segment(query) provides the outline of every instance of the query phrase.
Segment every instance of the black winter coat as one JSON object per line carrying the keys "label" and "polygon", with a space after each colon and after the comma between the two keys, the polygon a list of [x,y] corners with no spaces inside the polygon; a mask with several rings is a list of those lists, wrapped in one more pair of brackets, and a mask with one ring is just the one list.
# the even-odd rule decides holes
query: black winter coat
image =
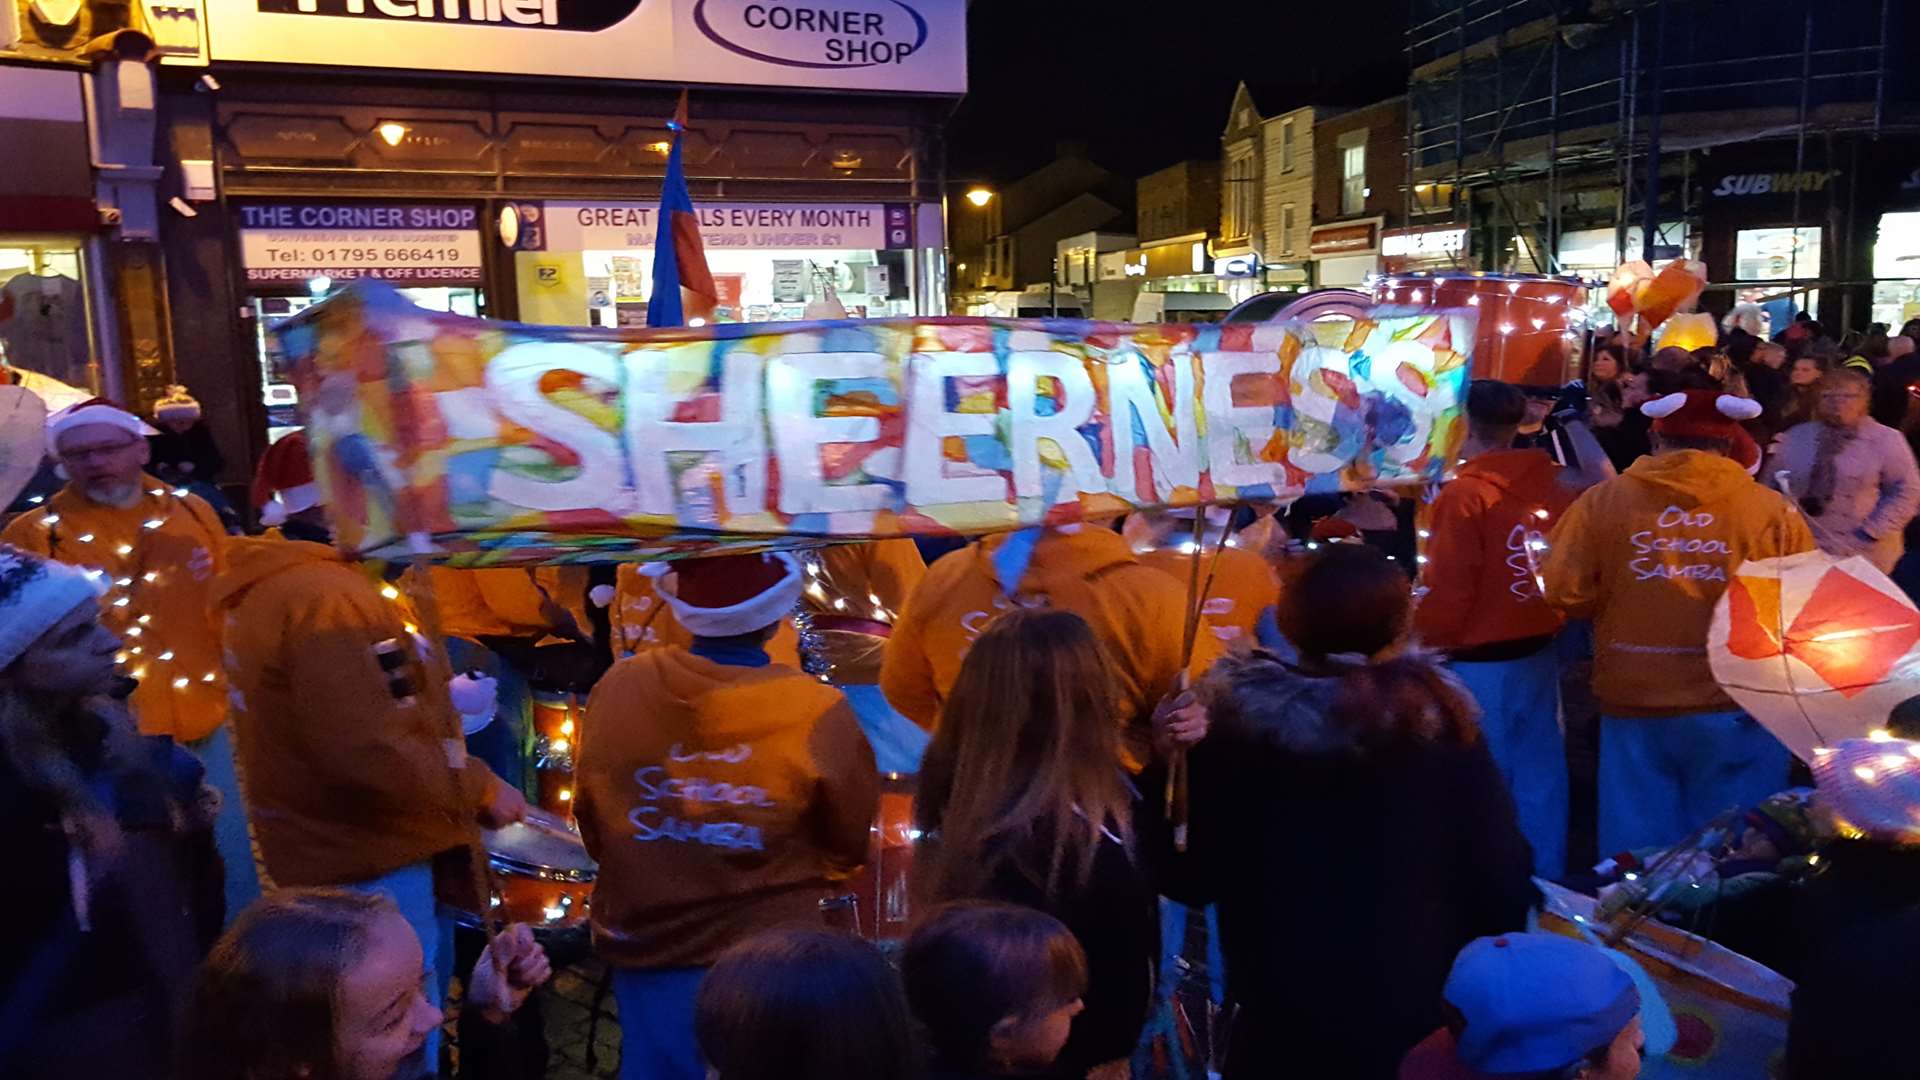
{"label": "black winter coat", "polygon": [[[75,863],[54,802],[28,785],[0,754],[0,825],[9,839],[12,873],[0,905],[8,930],[0,946],[0,1073],[13,1080],[109,1076],[122,1080],[168,1077],[179,1009],[184,1005],[196,966],[222,923],[222,871],[204,815],[197,808],[202,769],[197,759],[165,738],[142,738],[137,746],[148,759],[119,771],[102,762],[103,720],[82,714],[70,720],[71,759],[116,817],[123,836],[111,864]],[[75,868],[83,868],[91,883],[78,904],[69,885]]]}
{"label": "black winter coat", "polygon": [[1309,675],[1267,652],[1223,662],[1208,683],[1234,693],[1237,706],[1217,713],[1212,733],[1191,755],[1190,851],[1177,862],[1171,896],[1218,903],[1229,997],[1236,1007],[1226,1076],[1243,1080],[1275,1076],[1392,1078],[1404,1053],[1442,1024],[1441,991],[1457,951],[1476,937],[1520,930],[1539,896],[1530,879],[1530,851],[1517,826],[1512,801],[1483,741],[1465,745],[1407,738],[1391,747],[1363,750],[1329,716],[1338,680]]}

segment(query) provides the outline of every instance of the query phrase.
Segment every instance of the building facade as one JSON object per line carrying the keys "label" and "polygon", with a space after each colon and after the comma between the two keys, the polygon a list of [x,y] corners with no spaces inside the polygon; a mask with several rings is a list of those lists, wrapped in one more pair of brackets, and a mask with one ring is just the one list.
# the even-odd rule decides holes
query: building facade
{"label": "building facade", "polygon": [[965,85],[964,8],[941,0],[880,4],[851,0],[832,19],[779,27],[744,0],[626,6],[616,17],[562,6],[416,3],[262,5],[250,0],[154,0],[153,5],[87,3],[58,35],[14,1],[0,24],[0,130],[51,148],[44,165],[0,175],[0,214],[32,206],[24,220],[0,220],[0,289],[36,299],[73,294],[83,315],[20,346],[20,324],[0,320],[0,339],[17,360],[51,364],[139,408],[179,381],[194,391],[238,481],[268,440],[298,423],[298,400],[270,331],[280,321],[354,279],[384,279],[427,309],[566,325],[641,325],[651,293],[657,206],[678,95],[692,83],[683,160],[726,321],[794,319],[831,297],[856,317],[946,312],[947,289],[942,189],[944,121]]}
{"label": "building facade", "polygon": [[187,71],[205,63],[205,18],[198,2],[45,3],[11,0],[0,4],[0,145],[9,151],[0,174],[0,351],[9,366],[63,382],[81,393],[148,401],[162,394],[174,371],[159,229],[163,166],[154,153],[158,107],[155,72],[178,65]]}
{"label": "building facade", "polygon": [[1809,0],[1631,0],[1571,7],[1542,0],[1489,5],[1477,0],[1418,0],[1407,38],[1411,68],[1405,203],[1415,221],[1443,236],[1420,244],[1446,247],[1464,232],[1463,262],[1482,268],[1606,277],[1622,260],[1696,257],[1707,263],[1710,284],[1702,306],[1719,312],[1740,301],[1761,302],[1780,321],[1804,310],[1839,328],[1900,321],[1920,298],[1920,228],[1913,171],[1920,161],[1920,79],[1899,45],[1920,30],[1920,9],[1887,0],[1835,5]]}
{"label": "building facade", "polygon": [[1313,126],[1313,225],[1308,247],[1317,286],[1355,287],[1382,270],[1382,250],[1387,234],[1405,229],[1402,189],[1405,163],[1405,100],[1404,96],[1320,117]]}
{"label": "building facade", "polygon": [[1221,189],[1221,162],[1209,160],[1190,160],[1176,163],[1139,179],[1136,185],[1136,235],[1143,244],[1201,231],[1210,235],[1219,223]]}
{"label": "building facade", "polygon": [[1262,129],[1264,183],[1262,193],[1262,255],[1274,283],[1303,284],[1308,280],[1305,266],[1313,216],[1315,161],[1314,147],[1316,108],[1304,106],[1265,120]]}
{"label": "building facade", "polygon": [[[1060,240],[1091,232],[1129,232],[1133,224],[1133,185],[1088,158],[1084,143],[1066,141],[1058,144],[1053,161],[997,189],[989,185],[957,184],[949,188],[949,214],[952,222],[953,310],[957,313],[979,314],[1006,313],[1009,294],[1046,287],[1056,276],[1055,258]],[[989,197],[978,206],[965,197],[970,189],[986,191]]]}

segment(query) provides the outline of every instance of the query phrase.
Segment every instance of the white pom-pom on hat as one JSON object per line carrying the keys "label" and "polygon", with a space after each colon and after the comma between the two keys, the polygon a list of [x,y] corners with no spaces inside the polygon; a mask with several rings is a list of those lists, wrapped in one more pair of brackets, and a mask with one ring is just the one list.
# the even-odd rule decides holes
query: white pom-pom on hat
{"label": "white pom-pom on hat", "polygon": [[1756,400],[1723,394],[1716,398],[1716,408],[1723,415],[1736,420],[1747,420],[1760,416],[1763,407]]}

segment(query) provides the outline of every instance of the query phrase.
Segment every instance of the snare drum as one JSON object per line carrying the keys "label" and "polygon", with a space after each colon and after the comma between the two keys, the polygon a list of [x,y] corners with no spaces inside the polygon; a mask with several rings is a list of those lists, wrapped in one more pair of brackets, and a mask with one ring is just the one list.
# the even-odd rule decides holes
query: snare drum
{"label": "snare drum", "polygon": [[[525,821],[483,834],[494,881],[493,907],[505,923],[526,923],[539,933],[582,929],[588,920],[590,900],[598,865],[589,857],[578,834],[566,820],[538,810],[529,810]],[[482,920],[469,916],[469,922],[477,924]]]}

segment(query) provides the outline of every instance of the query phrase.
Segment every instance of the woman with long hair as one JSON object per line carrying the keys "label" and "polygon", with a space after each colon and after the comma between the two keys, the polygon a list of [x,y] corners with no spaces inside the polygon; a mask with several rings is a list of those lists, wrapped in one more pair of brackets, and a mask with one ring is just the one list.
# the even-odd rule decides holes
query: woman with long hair
{"label": "woman with long hair", "polygon": [[[423,953],[417,936],[394,902],[383,894],[333,889],[288,889],[272,893],[248,907],[219,940],[203,966],[187,1018],[177,1080],[418,1080],[438,1073],[426,1056],[428,1036],[444,1019],[426,993]],[[541,1062],[525,1062],[507,1019],[551,972],[547,958],[524,925],[514,925],[495,937],[483,950],[466,982],[460,1021],[460,1080],[513,1080],[541,1075]]]}
{"label": "woman with long hair", "polygon": [[1817,417],[1822,382],[1830,367],[1829,359],[1823,354],[1805,353],[1791,362],[1788,377],[1789,388],[1786,404],[1781,411],[1780,430],[1784,432],[1799,424],[1810,422]]}
{"label": "woman with long hair", "polygon": [[920,1052],[914,1041],[910,1012],[897,975],[875,947],[858,938],[818,929],[795,928],[766,931],[733,945],[718,958],[702,980],[695,1001],[694,1027],[700,1048],[714,1080],[917,1080],[921,1073]]}
{"label": "woman with long hair", "polygon": [[1050,1075],[1080,1078],[1097,1068],[1116,1070],[1134,1050],[1146,1019],[1159,940],[1156,869],[1163,831],[1141,793],[1157,789],[1150,772],[1136,784],[1124,769],[1121,742],[1124,711],[1106,654],[1083,619],[1062,610],[1018,609],[1000,618],[975,642],[966,658],[923,764],[915,814],[924,839],[912,873],[916,907],[960,899],[999,900],[1034,907],[1060,918],[1086,947],[1090,979],[1084,1007]]}
{"label": "woman with long hair", "polygon": [[1636,402],[1627,400],[1634,376],[1628,369],[1625,346],[1610,344],[1601,346],[1594,354],[1588,367],[1589,422],[1596,439],[1616,468],[1622,470],[1650,449],[1644,428],[1633,423],[1638,416],[1634,409]]}
{"label": "woman with long hair", "polygon": [[1226,1071],[1229,1079],[1274,1076],[1392,1077],[1402,1055],[1440,1024],[1440,992],[1456,952],[1478,936],[1520,929],[1536,896],[1530,881],[1531,853],[1516,824],[1514,807],[1477,726],[1477,706],[1461,684],[1408,642],[1413,603],[1409,582],[1394,563],[1363,545],[1335,544],[1292,564],[1276,617],[1298,659],[1262,652],[1222,660],[1199,688],[1214,723],[1209,739],[1192,750],[1190,847],[1179,869],[1190,898],[1218,901],[1230,1000],[1237,1008]]}
{"label": "woman with long hair", "polygon": [[164,1077],[177,1004],[223,914],[220,866],[210,838],[217,797],[205,796],[199,762],[167,740],[140,737],[124,703],[132,683],[117,673],[118,638],[101,624],[97,587],[88,572],[0,545],[0,824],[9,840],[8,931],[0,945],[0,1055],[9,1078]]}

